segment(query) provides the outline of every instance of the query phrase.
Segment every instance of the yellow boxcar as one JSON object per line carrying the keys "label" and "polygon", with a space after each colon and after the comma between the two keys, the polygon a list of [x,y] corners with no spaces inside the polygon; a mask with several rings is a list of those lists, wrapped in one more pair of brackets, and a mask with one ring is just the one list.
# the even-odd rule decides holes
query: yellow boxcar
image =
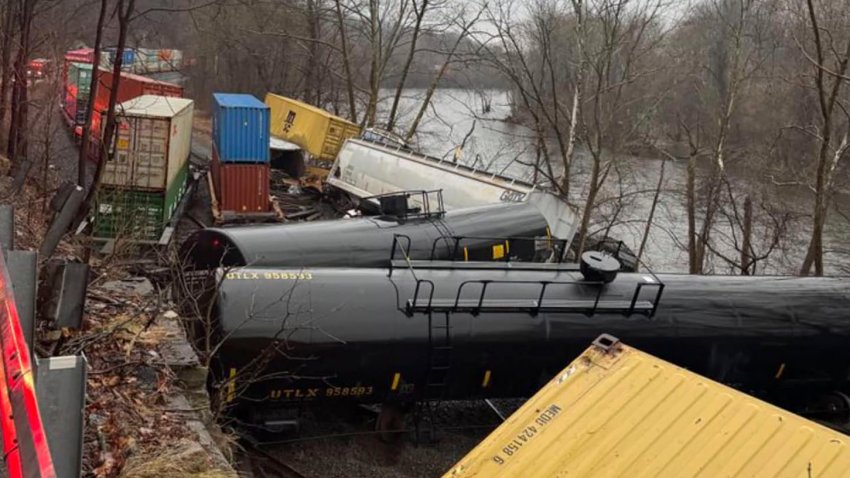
{"label": "yellow boxcar", "polygon": [[850,456],[847,436],[620,343],[613,337],[604,335],[528,401],[447,473],[445,477],[778,477],[850,477]]}
{"label": "yellow boxcar", "polygon": [[265,103],[270,109],[270,131],[271,135],[298,145],[317,159],[329,161],[334,160],[339,150],[346,139],[360,135],[360,127],[353,123],[314,106],[296,100],[271,93],[265,96]]}

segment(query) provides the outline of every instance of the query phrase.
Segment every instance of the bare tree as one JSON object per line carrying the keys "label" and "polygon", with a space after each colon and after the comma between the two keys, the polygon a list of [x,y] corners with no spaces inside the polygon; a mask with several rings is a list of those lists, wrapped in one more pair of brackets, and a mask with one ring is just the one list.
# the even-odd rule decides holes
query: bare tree
{"label": "bare tree", "polygon": [[[109,155],[114,153],[112,149],[117,124],[116,111],[118,87],[113,87],[110,92],[105,125],[100,144],[100,148],[96,157],[97,162],[93,182],[87,192],[85,201],[81,206],[81,215],[90,210],[95,201],[97,192],[100,186],[106,162],[110,159]],[[117,0],[116,9],[116,14],[118,22],[118,38],[113,66],[113,75],[114,81],[118,81],[123,63],[123,53],[131,20],[134,14],[135,0]]]}
{"label": "bare tree", "polygon": [[[820,276],[824,274],[823,257],[824,253],[823,238],[824,228],[829,208],[829,198],[833,190],[836,172],[840,161],[850,145],[850,125],[847,108],[841,97],[843,86],[849,79],[845,77],[850,60],[850,35],[842,39],[843,46],[836,44],[836,38],[833,31],[823,26],[815,4],[813,0],[806,0],[807,11],[812,42],[815,52],[814,58],[803,48],[804,55],[811,60],[814,70],[813,79],[817,100],[819,120],[813,133],[817,139],[817,164],[814,189],[815,197],[812,215],[812,232],[806,254],[800,269],[800,275],[809,275],[814,265],[814,275]],[[843,30],[848,27],[844,23]]]}
{"label": "bare tree", "polygon": [[[108,0],[101,0],[100,12],[98,17],[94,47],[94,61],[87,105],[88,114],[84,123],[77,167],[79,185],[85,188],[86,182],[87,161],[89,156],[90,141],[92,123],[95,113],[95,107],[97,94],[99,86],[99,63],[104,26],[108,7]],[[120,75],[114,77],[113,82],[116,83],[110,86],[113,90],[117,90],[117,84],[120,80]]]}
{"label": "bare tree", "polygon": [[18,163],[21,158],[27,158],[28,96],[28,80],[27,69],[30,51],[30,34],[35,6],[38,0],[21,0],[16,10],[18,22],[19,44],[12,74],[13,78],[11,105],[11,116],[9,128],[9,135],[7,149],[7,155],[13,163]]}
{"label": "bare tree", "polygon": [[13,28],[14,22],[15,12],[18,2],[11,1],[3,2],[2,9],[3,21],[2,38],[0,38],[0,128],[6,117],[10,84],[12,76],[12,67],[11,63],[12,44],[14,32]]}
{"label": "bare tree", "polygon": [[401,77],[398,82],[390,111],[387,118],[386,127],[388,131],[393,131],[396,121],[396,117],[403,89],[404,89],[408,75],[416,53],[419,36],[422,28],[422,23],[428,9],[429,4],[429,0],[421,0],[418,4],[416,0],[412,0],[413,6],[413,10],[415,17],[415,21],[409,42],[409,50],[401,73]]}

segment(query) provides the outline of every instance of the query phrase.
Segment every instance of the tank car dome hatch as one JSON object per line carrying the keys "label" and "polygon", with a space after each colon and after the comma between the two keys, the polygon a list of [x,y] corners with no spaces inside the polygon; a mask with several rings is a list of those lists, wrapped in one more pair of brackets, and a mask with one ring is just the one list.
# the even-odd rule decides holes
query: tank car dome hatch
{"label": "tank car dome hatch", "polygon": [[617,274],[621,267],[620,262],[612,256],[602,252],[596,251],[587,251],[582,254],[580,259],[580,270],[585,280],[597,282],[610,283],[616,278]]}

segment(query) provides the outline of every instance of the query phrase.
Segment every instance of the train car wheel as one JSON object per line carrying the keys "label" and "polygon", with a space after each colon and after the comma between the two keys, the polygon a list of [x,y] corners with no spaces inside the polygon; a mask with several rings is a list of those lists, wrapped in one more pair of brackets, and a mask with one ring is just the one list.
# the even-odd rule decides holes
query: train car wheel
{"label": "train car wheel", "polygon": [[845,428],[850,422],[850,397],[838,391],[833,392],[820,396],[811,407],[812,411],[806,415],[828,422]]}
{"label": "train car wheel", "polygon": [[376,430],[380,439],[385,443],[394,443],[398,441],[402,434],[404,426],[404,413],[400,405],[395,404],[385,403],[382,406],[376,422]]}

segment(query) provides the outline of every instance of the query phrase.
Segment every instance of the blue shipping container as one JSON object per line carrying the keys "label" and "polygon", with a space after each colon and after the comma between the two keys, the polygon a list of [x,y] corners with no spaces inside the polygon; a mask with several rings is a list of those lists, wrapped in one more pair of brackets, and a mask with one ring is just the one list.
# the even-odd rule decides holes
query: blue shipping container
{"label": "blue shipping container", "polygon": [[264,163],[269,161],[269,107],[252,95],[242,94],[214,93],[213,98],[213,140],[221,161],[225,163],[241,162],[246,163]]}
{"label": "blue shipping container", "polygon": [[[131,69],[135,61],[135,51],[132,49],[125,49],[122,54],[122,69]],[[110,64],[110,65],[114,65],[116,55],[117,51],[117,48],[112,47],[108,48],[105,48],[104,51],[107,52]]]}

